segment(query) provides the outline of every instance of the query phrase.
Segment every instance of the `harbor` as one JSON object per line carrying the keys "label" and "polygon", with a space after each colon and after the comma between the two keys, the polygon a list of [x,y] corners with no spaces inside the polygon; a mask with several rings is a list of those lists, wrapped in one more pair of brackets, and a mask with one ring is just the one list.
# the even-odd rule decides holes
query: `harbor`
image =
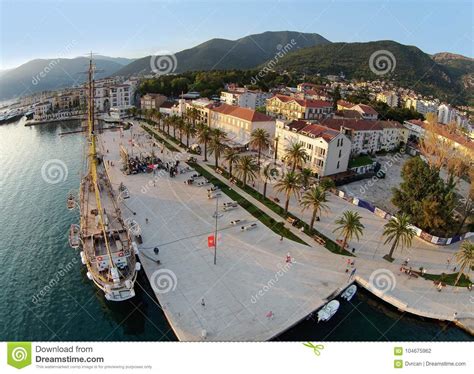
{"label": "harbor", "polygon": [[[5,141],[0,157],[4,166],[2,177],[1,200],[7,214],[1,217],[24,217],[22,226],[18,228],[16,220],[3,220],[0,237],[4,250],[0,255],[2,262],[9,268],[3,279],[16,285],[2,294],[0,308],[5,321],[0,330],[0,334],[4,340],[68,340],[93,340],[172,341],[177,339],[142,268],[138,275],[135,298],[120,303],[108,302],[87,278],[77,251],[69,248],[66,234],[72,222],[77,222],[76,214],[67,210],[65,204],[68,192],[79,185],[79,172],[82,168],[81,159],[76,156],[82,152],[83,135],[76,134],[60,137],[60,133],[76,131],[81,124],[71,122],[46,124],[38,127],[24,127],[22,121],[0,127],[0,134]],[[394,308],[389,312],[384,308],[385,302],[359,290],[351,302],[343,301],[339,310],[329,322],[324,323],[303,319],[276,340],[384,340],[383,333],[391,340],[448,341],[459,341],[473,339],[451,323],[443,324],[412,318]],[[46,161],[54,158],[62,160],[68,167],[67,178],[63,178],[61,183],[50,184],[43,181],[40,171]],[[60,277],[60,283],[38,300],[33,298],[56,276],[66,270],[66,275]],[[27,149],[37,149],[35,160],[30,159]],[[122,213],[127,217],[134,214],[125,208]],[[154,259],[153,248],[149,248],[147,254]],[[15,145],[18,138],[25,139],[19,146]],[[27,266],[31,272],[18,271]],[[280,279],[292,273],[293,268]],[[271,279],[264,279],[264,285]],[[146,175],[151,180],[153,175]]]}

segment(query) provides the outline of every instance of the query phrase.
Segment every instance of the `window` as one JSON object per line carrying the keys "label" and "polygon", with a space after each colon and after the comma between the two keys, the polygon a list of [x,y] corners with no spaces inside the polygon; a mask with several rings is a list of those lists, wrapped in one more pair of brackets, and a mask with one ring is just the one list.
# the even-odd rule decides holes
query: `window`
{"label": "window", "polygon": [[341,149],[340,151],[339,149],[339,156],[338,157],[340,158],[342,153]]}
{"label": "window", "polygon": [[338,161],[337,164],[337,169],[339,169],[340,165],[340,161]]}

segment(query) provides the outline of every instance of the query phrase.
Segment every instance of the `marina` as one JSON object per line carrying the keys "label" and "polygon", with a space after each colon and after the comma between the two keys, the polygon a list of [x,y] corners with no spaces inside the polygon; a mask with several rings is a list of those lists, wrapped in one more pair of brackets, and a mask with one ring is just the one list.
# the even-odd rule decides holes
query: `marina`
{"label": "marina", "polygon": [[[1,200],[10,217],[21,215],[25,217],[24,226],[14,229],[15,220],[2,221],[0,240],[8,250],[0,253],[1,260],[10,270],[3,274],[4,280],[18,285],[3,293],[0,309],[6,323],[1,326],[0,335],[5,340],[118,340],[165,341],[177,339],[162,310],[166,305],[161,306],[143,270],[138,272],[135,297],[120,303],[108,302],[100,291],[88,280],[77,251],[68,247],[68,231],[77,214],[67,210],[65,204],[69,191],[76,189],[79,184],[82,167],[80,155],[82,151],[84,138],[81,133],[59,138],[58,133],[74,131],[80,126],[80,122],[55,123],[39,127],[24,127],[22,121],[1,127],[0,134],[5,141],[0,155],[5,171],[1,192]],[[392,308],[387,309],[384,302],[359,288],[351,303],[343,300],[340,309],[329,322],[316,324],[314,320],[303,319],[275,339],[286,340],[373,340],[384,339],[382,333],[393,340],[471,340],[470,336],[449,323],[443,325],[403,314]],[[52,158],[61,159],[68,167],[68,176],[62,183],[50,184],[43,181],[40,174],[42,164]],[[63,269],[68,269],[67,276],[60,277],[60,285],[39,298],[39,292]],[[37,149],[35,160],[29,159],[27,149]],[[17,270],[28,265],[35,277]],[[130,177],[143,177],[145,182],[152,180],[152,175],[147,174]],[[145,254],[154,259],[153,248],[149,248]],[[126,208],[123,213],[127,218],[134,214]],[[217,257],[218,265],[224,260],[221,252]],[[19,138],[25,139],[19,147],[14,145]],[[214,207],[209,206],[208,216],[213,214]],[[222,230],[223,240],[227,239],[226,232]],[[34,183],[40,183],[43,188],[36,188]],[[206,256],[211,256],[209,249],[205,249]],[[19,309],[25,310],[22,314],[15,313]],[[166,253],[165,245],[159,255]],[[280,279],[290,275],[293,268]],[[202,308],[199,298],[196,307]],[[29,168],[21,167],[28,162]],[[263,287],[269,278],[262,281]],[[298,263],[299,256],[293,255]],[[47,327],[42,321],[48,321]],[[140,217],[133,216],[140,222]]]}

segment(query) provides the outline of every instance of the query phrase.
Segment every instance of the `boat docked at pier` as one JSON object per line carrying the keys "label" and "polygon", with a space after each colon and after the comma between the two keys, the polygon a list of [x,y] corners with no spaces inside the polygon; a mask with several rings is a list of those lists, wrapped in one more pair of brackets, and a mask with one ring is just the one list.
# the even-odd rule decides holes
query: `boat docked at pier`
{"label": "boat docked at pier", "polygon": [[[91,58],[89,69],[88,92],[87,141],[87,153],[85,163],[85,172],[81,181],[79,193],[80,226],[79,233],[82,263],[87,267],[87,276],[99,289],[103,291],[107,300],[114,301],[123,301],[135,296],[134,286],[138,272],[140,268],[140,263],[136,262],[137,247],[131,238],[129,230],[123,219],[102,155],[98,152],[96,122],[94,110],[94,86],[93,73],[94,69]],[[71,234],[73,245],[75,236],[75,228],[71,228]],[[68,209],[72,204],[68,196]]]}

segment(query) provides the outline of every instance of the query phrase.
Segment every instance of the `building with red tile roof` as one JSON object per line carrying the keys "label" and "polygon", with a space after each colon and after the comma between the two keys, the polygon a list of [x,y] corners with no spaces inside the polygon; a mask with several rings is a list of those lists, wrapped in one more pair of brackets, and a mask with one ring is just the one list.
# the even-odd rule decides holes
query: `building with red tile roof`
{"label": "building with red tile roof", "polygon": [[278,140],[277,157],[282,160],[285,155],[286,149],[294,143],[302,143],[305,148],[308,158],[304,166],[311,169],[318,177],[326,176],[344,172],[347,170],[351,149],[351,143],[347,136],[338,131],[319,124],[311,123],[304,120],[294,120],[292,121],[276,120],[276,137]]}
{"label": "building with red tile roof", "polygon": [[280,119],[295,120],[301,119],[310,120],[319,120],[327,117],[333,110],[333,104],[329,101],[305,99],[277,94],[267,100],[266,111],[267,109],[267,114]]}
{"label": "building with red tile roof", "polygon": [[248,144],[250,140],[250,135],[252,131],[258,128],[262,128],[269,132],[271,138],[273,139],[275,135],[275,120],[269,116],[252,109],[239,107],[226,104],[221,104],[210,108],[210,119],[209,126],[212,128],[220,128],[226,132],[230,140],[243,146]]}

